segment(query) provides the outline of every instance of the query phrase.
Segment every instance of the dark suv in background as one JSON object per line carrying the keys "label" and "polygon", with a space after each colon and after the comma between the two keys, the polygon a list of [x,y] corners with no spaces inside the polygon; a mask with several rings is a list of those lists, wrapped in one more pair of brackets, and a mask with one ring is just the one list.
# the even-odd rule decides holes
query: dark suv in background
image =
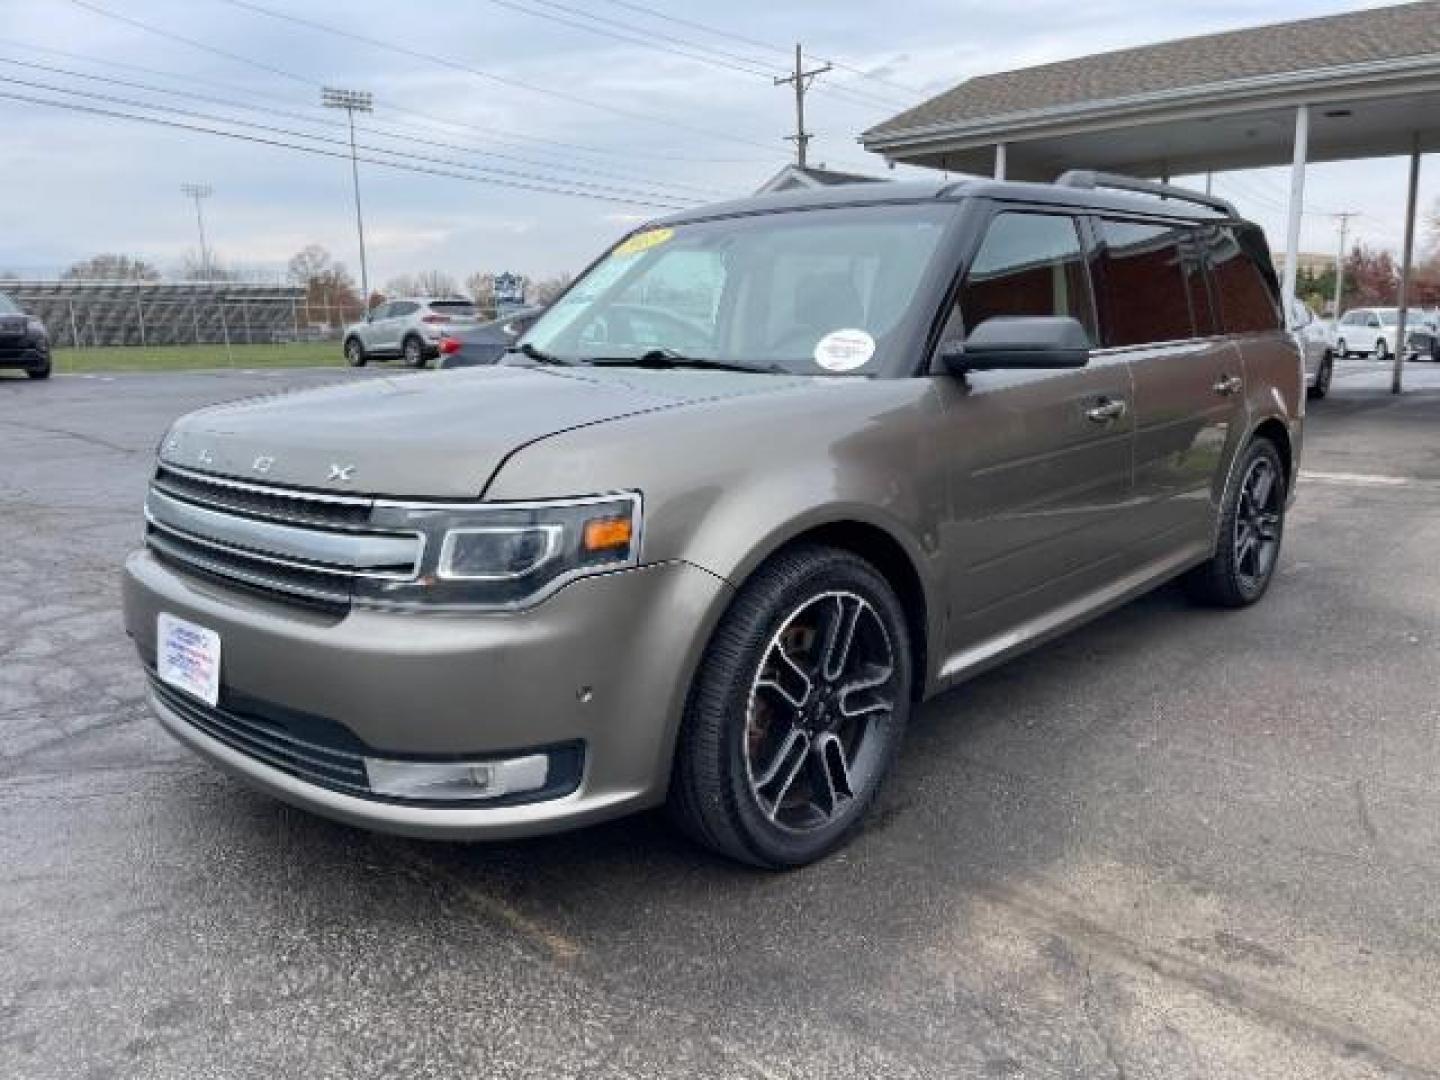
{"label": "dark suv in background", "polygon": [[8,294],[0,292],[0,368],[22,368],[31,379],[47,379],[51,373],[50,343],[44,322],[27,314]]}
{"label": "dark suv in background", "polygon": [[666,802],[689,835],[732,857],[771,868],[801,864],[829,852],[859,827],[893,761],[913,705],[1177,576],[1200,602],[1238,608],[1258,601],[1274,576],[1301,448],[1304,378],[1263,235],[1221,200],[1117,177],[1069,174],[1053,185],[990,182],[878,183],[772,195],[680,213],[625,237],[555,301],[502,363],[400,382],[381,380],[219,406],[182,418],[164,438],[147,503],[147,544],[125,566],[126,625],[150,674],[150,704],[164,726],[196,751],[282,799],[367,827],[435,837],[496,839],[573,827]]}

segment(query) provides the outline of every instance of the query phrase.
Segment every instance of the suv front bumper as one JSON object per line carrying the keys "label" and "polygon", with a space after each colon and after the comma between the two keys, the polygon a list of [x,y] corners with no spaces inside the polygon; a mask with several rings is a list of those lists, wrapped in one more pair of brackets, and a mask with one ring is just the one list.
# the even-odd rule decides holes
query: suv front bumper
{"label": "suv front bumper", "polygon": [[196,752],[278,798],[332,818],[383,831],[439,838],[505,838],[555,831],[601,820],[660,803],[666,794],[675,737],[692,672],[730,588],[722,579],[684,562],[659,564],[577,580],[529,611],[461,616],[354,609],[343,616],[309,611],[179,572],[142,550],[127,559],[124,577],[125,624],[146,664],[154,668],[158,617],[161,611],[209,628],[221,636],[221,710],[240,702],[266,702],[277,712],[341,729],[373,756],[398,760],[522,755],[559,746],[582,747],[579,781],[559,796],[497,805],[420,803],[345,791],[264,759],[194,719],[207,707],[172,690],[150,690],[150,706],[165,728]]}
{"label": "suv front bumper", "polygon": [[0,368],[11,369],[42,370],[50,366],[50,349],[48,339],[27,334],[24,338],[0,340]]}

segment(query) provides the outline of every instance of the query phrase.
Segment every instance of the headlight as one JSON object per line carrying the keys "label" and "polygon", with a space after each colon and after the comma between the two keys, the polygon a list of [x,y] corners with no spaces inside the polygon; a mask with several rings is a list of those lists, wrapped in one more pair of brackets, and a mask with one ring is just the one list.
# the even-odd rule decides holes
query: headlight
{"label": "headlight", "polygon": [[529,503],[474,504],[459,508],[379,502],[374,509],[371,523],[382,529],[420,533],[425,542],[419,575],[411,580],[358,579],[356,585],[356,603],[380,606],[421,606],[458,609],[523,607],[538,601],[579,576],[636,565],[640,556],[641,499],[637,492],[613,495]]}
{"label": "headlight", "polygon": [[39,319],[29,318],[27,321],[27,332],[33,335],[44,337],[47,333],[45,325]]}

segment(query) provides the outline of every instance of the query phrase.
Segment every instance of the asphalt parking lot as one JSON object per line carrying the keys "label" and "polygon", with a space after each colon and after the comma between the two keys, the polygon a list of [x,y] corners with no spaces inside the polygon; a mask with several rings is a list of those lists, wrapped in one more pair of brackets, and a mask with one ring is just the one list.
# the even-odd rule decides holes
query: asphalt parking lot
{"label": "asphalt parking lot", "polygon": [[1412,393],[1395,400],[1372,364],[1344,364],[1330,400],[1312,405],[1303,481],[1278,578],[1263,605],[1244,613],[1197,612],[1167,588],[924,707],[871,825],[843,855],[801,872],[770,876],[721,863],[674,837],[658,814],[556,838],[493,846],[436,845],[370,836],[279,805],[216,773],[171,742],[142,712],[142,677],[119,624],[117,565],[139,536],[139,508],[155,445],[172,416],[207,402],[372,374],[326,371],[0,380],[0,1070],[3,1077],[859,1077],[1305,1078],[1440,1075],[1440,416],[1440,369],[1410,365]]}

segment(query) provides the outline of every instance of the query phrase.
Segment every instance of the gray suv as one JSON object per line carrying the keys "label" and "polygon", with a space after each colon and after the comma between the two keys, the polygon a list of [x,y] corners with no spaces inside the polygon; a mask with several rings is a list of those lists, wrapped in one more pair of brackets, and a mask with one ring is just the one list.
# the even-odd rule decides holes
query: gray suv
{"label": "gray suv", "polygon": [[389,301],[376,306],[362,320],[347,327],[343,339],[343,349],[346,360],[352,366],[361,367],[373,359],[399,358],[412,367],[424,367],[429,360],[439,355],[440,342],[445,335],[478,322],[475,305],[467,298],[408,298]]}
{"label": "gray suv", "polygon": [[995,182],[887,183],[773,195],[682,213],[634,232],[588,268],[502,363],[401,383],[385,380],[214,407],[183,417],[163,439],[146,506],[146,543],[125,564],[125,619],[150,677],[150,703],[163,726],[195,751],[282,800],[361,826],[429,837],[502,838],[570,828],[667,802],[682,829],[719,852],[766,868],[806,864],[856,831],[892,764],[914,705],[1177,576],[1199,601],[1239,609],[1261,598],[1274,575],[1301,447],[1304,380],[1262,234],[1221,201],[1115,177],[1069,173],[1053,186]]}

